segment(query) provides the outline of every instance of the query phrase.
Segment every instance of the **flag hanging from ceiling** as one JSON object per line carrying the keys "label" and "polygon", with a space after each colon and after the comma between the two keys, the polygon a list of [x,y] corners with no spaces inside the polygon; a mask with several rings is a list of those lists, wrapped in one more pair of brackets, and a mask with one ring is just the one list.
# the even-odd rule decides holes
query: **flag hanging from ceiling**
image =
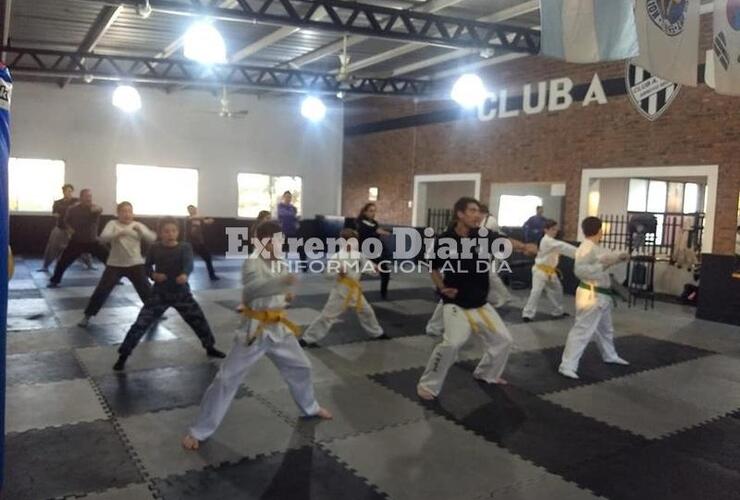
{"label": "flag hanging from ceiling", "polygon": [[728,95],[740,95],[740,0],[714,0],[714,34],[713,43],[714,87],[717,93]]}
{"label": "flag hanging from ceiling", "polygon": [[672,82],[693,86],[698,84],[697,70],[699,51],[700,17],[700,0],[635,0],[635,16],[640,54],[633,62],[644,68],[652,74]]}
{"label": "flag hanging from ceiling", "polygon": [[633,0],[541,0],[542,54],[570,62],[585,63],[625,59],[635,57],[639,54],[633,7]]}

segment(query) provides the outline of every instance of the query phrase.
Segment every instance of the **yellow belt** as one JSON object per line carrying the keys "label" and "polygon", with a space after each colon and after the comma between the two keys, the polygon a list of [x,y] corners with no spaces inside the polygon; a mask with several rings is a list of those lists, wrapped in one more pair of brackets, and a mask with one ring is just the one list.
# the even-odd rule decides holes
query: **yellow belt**
{"label": "yellow belt", "polygon": [[252,309],[244,305],[241,314],[247,318],[260,322],[257,328],[248,343],[253,342],[256,337],[261,335],[266,325],[275,324],[282,324],[298,338],[301,334],[300,327],[296,324],[288,319],[286,311],[282,309],[266,310],[258,310]]}
{"label": "yellow belt", "polygon": [[554,276],[559,276],[560,274],[560,270],[555,267],[546,265],[547,264],[535,264],[535,268],[536,268],[544,273],[548,275],[548,280],[552,278]]}
{"label": "yellow belt", "polygon": [[[495,327],[491,318],[485,310],[485,308],[481,307],[476,310],[486,326],[492,333],[496,331]],[[463,309],[463,311],[466,316],[471,327],[472,333],[478,333],[479,329],[477,323],[475,322],[470,310]]]}
{"label": "yellow belt", "polygon": [[345,309],[349,308],[353,299],[355,300],[355,308],[358,313],[362,310],[363,302],[363,298],[362,289],[359,282],[347,276],[340,276],[337,281],[348,288],[349,293],[345,299],[343,307]]}

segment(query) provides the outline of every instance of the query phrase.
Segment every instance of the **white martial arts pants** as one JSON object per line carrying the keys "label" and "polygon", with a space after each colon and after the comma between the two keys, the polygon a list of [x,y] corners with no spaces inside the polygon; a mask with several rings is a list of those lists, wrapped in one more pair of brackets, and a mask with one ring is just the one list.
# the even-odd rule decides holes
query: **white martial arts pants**
{"label": "white martial arts pants", "polygon": [[273,362],[288,385],[292,396],[302,413],[306,416],[316,415],[320,408],[315,399],[311,373],[311,363],[293,335],[285,335],[277,341],[263,333],[248,347],[242,335],[238,335],[233,347],[224,360],[215,378],[206,391],[200,406],[200,411],[195,423],[190,430],[190,435],[200,441],[207,439],[214,433],[222,421],[245,376],[256,362],[265,354]]}
{"label": "white martial arts pants", "polygon": [[484,354],[474,373],[474,377],[490,383],[496,382],[503,372],[511,350],[512,338],[506,326],[494,308],[489,303],[477,309],[464,309],[454,304],[445,304],[443,308],[444,330],[442,341],[435,346],[426,368],[419,382],[420,386],[436,396],[440,392],[448,371],[457,359],[458,352],[468,340],[472,332],[481,336],[484,348]]}
{"label": "white martial arts pants", "polygon": [[558,317],[564,315],[563,302],[563,287],[557,274],[553,275],[549,275],[533,266],[532,273],[532,288],[527,302],[522,313],[522,317],[531,319],[535,317],[539,300],[543,291],[545,292],[547,297],[553,306],[552,315]]}
{"label": "white martial arts pants", "polygon": [[428,322],[425,328],[426,334],[433,336],[441,336],[444,332],[443,305],[444,305],[442,300],[440,300],[435,308],[432,316]]}
{"label": "white martial arts pants", "polygon": [[[487,299],[489,303],[493,304],[496,308],[504,306],[507,303],[512,301],[513,297],[497,272],[493,268],[489,274],[489,293]],[[495,266],[496,270],[499,267]]]}
{"label": "white martial arts pants", "polygon": [[[362,294],[353,296],[348,303],[347,298],[350,293],[350,289],[346,285],[338,284],[331,291],[328,300],[319,316],[313,321],[303,334],[302,338],[307,342],[314,343],[320,340],[328,334],[332,326],[346,310],[355,311],[362,327],[373,339],[383,335],[383,329],[379,324],[372,308],[367,300]],[[359,308],[356,307],[358,299],[361,304]]]}
{"label": "white martial arts pants", "polygon": [[611,315],[612,303],[611,297],[584,289],[578,288],[576,292],[576,311],[575,322],[568,335],[560,366],[564,369],[568,369],[577,372],[580,359],[589,342],[595,336],[596,343],[603,360],[608,362],[620,359],[615,349],[613,336],[614,332]]}

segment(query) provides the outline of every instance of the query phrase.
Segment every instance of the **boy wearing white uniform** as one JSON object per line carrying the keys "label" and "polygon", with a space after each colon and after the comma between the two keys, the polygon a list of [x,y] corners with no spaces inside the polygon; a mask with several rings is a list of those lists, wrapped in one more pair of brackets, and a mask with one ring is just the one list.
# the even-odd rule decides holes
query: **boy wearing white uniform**
{"label": "boy wearing white uniform", "polygon": [[559,369],[560,374],[578,380],[577,370],[580,359],[591,338],[596,336],[596,343],[604,362],[623,365],[630,364],[619,356],[615,349],[613,337],[614,332],[611,314],[614,293],[611,288],[611,279],[606,269],[628,259],[628,254],[612,252],[599,245],[602,235],[602,221],[596,217],[588,217],[582,221],[582,229],[586,239],[577,249],[575,257],[575,274],[581,281],[576,293],[576,314],[575,323],[569,333]]}
{"label": "boy wearing white uniform", "polygon": [[242,303],[244,307],[242,313],[247,319],[243,332],[238,335],[231,350],[226,357],[213,381],[206,391],[201,403],[199,415],[182,442],[184,448],[194,450],[199,447],[199,443],[213,434],[221,423],[244,377],[258,360],[265,355],[275,364],[289,387],[292,397],[304,416],[331,419],[332,415],[316,402],[311,376],[311,363],[297,341],[298,327],[286,318],[285,308],[292,299],[290,288],[295,282],[295,277],[287,273],[278,256],[282,243],[281,227],[277,222],[267,221],[257,226],[256,233],[265,250],[256,250],[245,262],[242,269],[243,281]]}
{"label": "boy wearing white uniform", "polygon": [[558,223],[548,218],[544,225],[545,233],[539,244],[539,250],[532,271],[532,286],[529,298],[523,310],[522,317],[524,322],[528,322],[535,317],[538,303],[543,290],[553,306],[552,316],[560,317],[569,315],[563,310],[563,289],[557,269],[560,254],[575,259],[576,247],[555,238],[558,232]]}
{"label": "boy wearing white uniform", "polygon": [[512,339],[505,325],[495,310],[488,302],[490,258],[481,252],[474,240],[483,240],[490,250],[492,242],[500,235],[489,232],[486,237],[480,236],[480,205],[476,199],[464,197],[457,201],[454,207],[455,224],[440,237],[440,247],[443,243],[452,249],[448,257],[442,257],[443,248],[438,248],[438,257],[433,260],[432,278],[444,302],[443,311],[444,331],[442,340],[434,349],[424,372],[417,385],[417,394],[421,399],[432,400],[439,395],[447,373],[456,360],[458,351],[467,342],[472,332],[481,335],[485,352],[473,375],[476,379],[489,383],[501,384],[506,383],[501,377],[511,349]]}
{"label": "boy wearing white uniform", "polygon": [[358,232],[352,229],[343,229],[339,237],[347,241],[346,247],[327,259],[327,277],[337,280],[330,293],[328,300],[321,313],[311,324],[304,333],[299,343],[304,347],[315,347],[319,341],[328,334],[332,326],[345,311],[350,308],[354,309],[363,328],[373,339],[389,339],[378,322],[371,306],[363,295],[360,280],[363,270],[368,269],[374,271],[373,264],[357,250],[358,238]]}

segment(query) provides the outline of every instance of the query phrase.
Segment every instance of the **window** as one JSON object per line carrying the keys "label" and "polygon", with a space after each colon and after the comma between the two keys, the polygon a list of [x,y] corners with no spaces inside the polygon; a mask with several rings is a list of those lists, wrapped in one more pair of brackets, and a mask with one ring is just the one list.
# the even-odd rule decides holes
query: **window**
{"label": "window", "polygon": [[198,205],[198,171],[194,169],[122,164],[117,164],[117,170],[116,199],[118,203],[128,201],[132,203],[135,213],[142,215],[187,215],[187,205]]}
{"label": "window", "polygon": [[628,211],[633,212],[642,212],[646,211],[647,198],[648,194],[648,181],[643,179],[630,179],[629,184],[628,207]]}
{"label": "window", "polygon": [[649,181],[647,203],[647,212],[663,212],[666,210],[667,196],[667,183],[663,181],[654,181]]}
{"label": "window", "polygon": [[274,213],[285,191],[290,191],[293,196],[293,203],[297,209],[297,213],[301,215],[302,195],[302,181],[301,177],[281,176],[272,176],[264,174],[242,173],[237,175],[238,197],[238,216],[256,218],[260,211],[267,210]]}
{"label": "window", "polygon": [[542,206],[543,202],[542,198],[535,196],[531,196],[501,195],[499,202],[498,219],[499,226],[516,227],[520,227],[532,216],[536,214],[536,206]]}
{"label": "window", "polygon": [[685,186],[683,204],[683,213],[694,213],[698,211],[699,207],[699,185],[695,183],[686,183]]}
{"label": "window", "polygon": [[65,181],[65,161],[42,159],[31,159],[9,158],[9,210],[15,212],[50,212],[54,200],[62,197],[61,188]]}
{"label": "window", "polygon": [[640,179],[629,179],[628,212],[676,213],[696,213],[701,205],[705,186],[696,183],[686,182],[668,182],[656,180]]}

